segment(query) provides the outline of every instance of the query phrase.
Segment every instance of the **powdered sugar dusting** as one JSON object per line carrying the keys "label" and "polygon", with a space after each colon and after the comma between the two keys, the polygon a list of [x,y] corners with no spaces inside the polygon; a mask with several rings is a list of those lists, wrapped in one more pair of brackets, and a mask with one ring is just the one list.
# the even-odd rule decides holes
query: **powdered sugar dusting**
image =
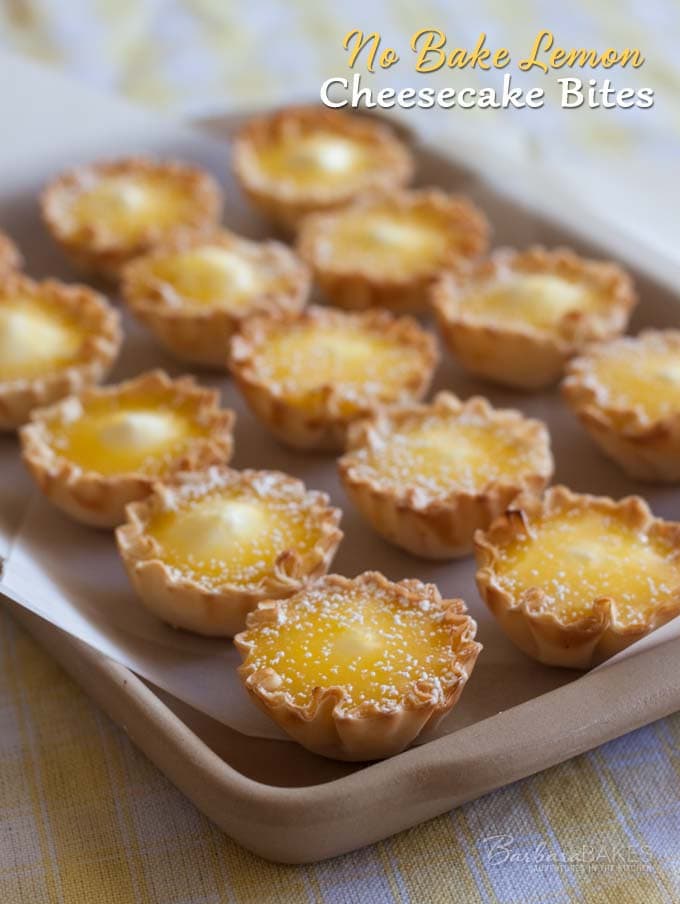
{"label": "powdered sugar dusting", "polygon": [[433,608],[429,599],[409,600],[378,584],[368,586],[328,587],[322,582],[283,603],[283,615],[277,624],[261,624],[246,633],[246,640],[255,642],[249,661],[255,668],[273,668],[280,678],[280,687],[291,695],[296,704],[304,706],[310,702],[315,688],[344,687],[349,698],[348,708],[369,702],[389,712],[419,685],[434,703],[443,699],[447,688],[457,680],[451,648],[452,632],[440,608]]}

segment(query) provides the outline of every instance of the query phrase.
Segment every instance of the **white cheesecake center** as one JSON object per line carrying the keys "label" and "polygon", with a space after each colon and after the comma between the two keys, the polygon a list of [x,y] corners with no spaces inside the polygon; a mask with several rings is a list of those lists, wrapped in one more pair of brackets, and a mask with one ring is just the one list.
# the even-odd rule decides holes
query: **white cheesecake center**
{"label": "white cheesecake center", "polygon": [[365,623],[351,622],[334,638],[333,647],[333,655],[338,658],[349,659],[355,656],[359,656],[378,651],[384,644],[384,640],[378,632]]}
{"label": "white cheesecake center", "polygon": [[552,275],[536,274],[514,276],[511,280],[488,293],[482,303],[482,309],[487,308],[496,315],[509,320],[520,319],[537,326],[549,326],[555,324],[570,312],[584,309],[588,296],[582,286]]}
{"label": "white cheesecake center", "polygon": [[335,136],[313,135],[302,139],[296,147],[291,159],[293,165],[299,168],[312,167],[330,174],[343,172],[351,169],[356,159],[356,149],[352,142],[343,139]]}
{"label": "white cheesecake center", "polygon": [[232,308],[245,302],[257,292],[262,282],[262,275],[257,272],[252,264],[242,256],[220,246],[205,246],[184,253],[161,263],[158,269],[161,277],[167,279],[183,297],[191,301],[223,307]]}
{"label": "white cheesecake center", "polygon": [[218,498],[207,500],[184,513],[168,528],[165,539],[174,546],[183,548],[200,558],[210,558],[216,556],[227,557],[231,545],[247,543],[262,535],[266,530],[267,524],[266,513],[262,507],[248,501],[234,499],[230,500]]}
{"label": "white cheesecake center", "polygon": [[54,362],[66,361],[76,353],[80,344],[80,337],[77,330],[69,324],[49,315],[49,312],[34,308],[30,302],[25,303],[20,302],[0,306],[0,369],[4,371],[15,369],[19,372],[24,367],[33,368]]}
{"label": "white cheesecake center", "polygon": [[170,443],[182,435],[182,423],[171,414],[141,411],[129,411],[127,412],[117,412],[105,420],[99,432],[99,439],[101,444],[112,447],[116,451],[133,449],[137,451],[151,450]]}
{"label": "white cheesecake center", "polygon": [[680,362],[676,363],[670,364],[661,369],[658,373],[659,378],[664,382],[676,386],[680,385]]}

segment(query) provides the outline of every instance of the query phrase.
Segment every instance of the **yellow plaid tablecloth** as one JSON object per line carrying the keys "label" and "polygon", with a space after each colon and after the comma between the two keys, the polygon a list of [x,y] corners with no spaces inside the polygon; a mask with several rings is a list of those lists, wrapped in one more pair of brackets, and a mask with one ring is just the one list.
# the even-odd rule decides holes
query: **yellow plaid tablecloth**
{"label": "yellow plaid tablecloth", "polygon": [[243,849],[212,826],[87,698],[48,655],[3,612],[0,621],[0,901],[4,904],[232,904],[309,904],[435,904],[497,902],[504,904],[547,904],[585,901],[589,904],[676,904],[680,899],[679,837],[680,713],[364,850],[312,866],[271,865]]}
{"label": "yellow plaid tablecloth", "polygon": [[[630,904],[680,901],[680,715],[676,715],[356,854],[312,866],[290,867],[267,864],[226,838],[187,802],[10,618],[0,614],[0,901],[4,904],[156,904],[216,904],[220,902],[301,902],[377,904],[384,902],[576,902]],[[8,0],[0,6],[0,42],[62,67],[104,89],[122,92],[141,102],[197,115],[313,94],[323,79],[344,69],[340,38],[351,27],[381,30],[389,42],[402,42],[417,27],[433,23],[445,28],[456,43],[467,44],[485,29],[492,43],[524,49],[539,27],[554,28],[565,45],[642,46],[650,57],[648,78],[662,97],[653,116],[557,115],[546,110],[540,116],[430,117],[418,124],[447,141],[468,130],[485,131],[510,152],[538,153],[564,165],[565,177],[578,153],[578,183],[596,188],[602,205],[622,198],[615,179],[605,185],[601,173],[660,172],[679,157],[680,113],[669,101],[680,85],[680,68],[675,61],[675,42],[680,33],[680,10],[673,0],[557,2],[483,0],[455,8],[447,1],[321,4],[317,1],[239,3],[235,0]],[[650,190],[627,178],[622,217],[636,204],[636,220],[658,230],[661,208],[649,202]],[[668,239],[675,213],[657,235]]]}

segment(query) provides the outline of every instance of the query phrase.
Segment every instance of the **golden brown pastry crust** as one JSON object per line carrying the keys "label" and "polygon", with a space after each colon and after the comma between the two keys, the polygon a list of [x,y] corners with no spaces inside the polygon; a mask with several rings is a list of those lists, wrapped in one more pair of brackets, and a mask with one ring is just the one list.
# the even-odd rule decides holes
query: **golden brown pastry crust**
{"label": "golden brown pastry crust", "polygon": [[[389,197],[377,195],[362,198],[350,207],[333,212],[307,217],[301,226],[297,244],[299,253],[312,269],[317,283],[330,302],[342,308],[353,310],[382,307],[398,312],[421,312],[428,308],[431,288],[436,279],[447,271],[465,270],[489,247],[490,227],[485,215],[468,199],[430,188],[389,193]],[[411,210],[428,211],[447,224],[448,247],[440,262],[427,271],[409,274],[392,272],[387,268],[379,277],[373,270],[362,266],[349,256],[333,253],[333,232],[345,213],[353,215],[362,210],[368,215],[376,204],[381,207],[387,203],[399,215]]]}
{"label": "golden brown pastry crust", "polygon": [[[224,230],[213,233],[184,234],[126,265],[122,273],[122,295],[135,317],[145,325],[168,351],[180,360],[203,367],[226,369],[229,339],[246,317],[261,313],[295,313],[302,308],[309,294],[311,279],[308,269],[288,247],[276,241],[254,242]],[[258,292],[237,310],[215,305],[190,305],[170,282],[165,281],[153,272],[153,265],[168,255],[182,253],[208,244],[218,246],[245,256],[256,265],[260,262],[280,272],[281,282],[277,288]]]}
{"label": "golden brown pastry crust", "polygon": [[[247,615],[261,600],[271,598],[282,599],[296,593],[308,582],[326,573],[343,535],[338,526],[341,516],[340,509],[331,508],[327,494],[307,490],[303,482],[280,472],[247,470],[239,472],[223,466],[210,468],[208,472],[178,474],[171,483],[157,483],[147,499],[128,505],[125,523],[115,531],[118,547],[130,579],[142,603],[158,617],[172,625],[204,635],[230,637],[245,628]],[[282,549],[277,557],[273,570],[254,585],[247,586],[225,581],[218,587],[208,587],[164,563],[159,543],[146,531],[151,519],[159,512],[175,510],[183,501],[216,490],[240,485],[255,486],[262,485],[261,494],[264,500],[273,489],[305,507],[321,532],[318,543],[303,555],[293,548]]]}
{"label": "golden brown pastry crust", "polygon": [[18,270],[23,266],[23,258],[18,248],[8,235],[0,231],[0,279],[13,271]]}
{"label": "golden brown pastry crust", "polygon": [[475,537],[475,548],[478,567],[476,582],[481,596],[507,635],[524,653],[545,664],[581,669],[587,669],[607,659],[680,614],[680,585],[672,602],[655,609],[645,621],[637,624],[623,624],[617,622],[615,600],[605,595],[595,601],[592,615],[569,621],[560,618],[552,612],[540,587],[527,589],[518,599],[499,585],[494,568],[501,548],[531,529],[531,520],[573,508],[585,511],[595,507],[648,535],[669,540],[680,549],[680,525],[654,518],[644,500],[638,496],[631,496],[616,502],[609,498],[573,493],[563,486],[549,488],[543,498],[532,496],[522,497],[514,502],[506,513],[495,521],[487,532],[478,531]]}
{"label": "golden brown pastry crust", "polygon": [[0,280],[0,305],[3,297],[21,296],[28,298],[44,299],[48,304],[57,306],[76,317],[83,332],[83,341],[76,360],[68,366],[55,369],[42,375],[4,380],[0,379],[0,430],[14,430],[28,420],[32,409],[51,404],[64,397],[80,391],[105,379],[119,352],[123,338],[119,314],[103,296],[86,286],[65,284],[55,280],[36,282],[20,274],[13,273]]}
{"label": "golden brown pastry crust", "polygon": [[[415,164],[409,149],[400,141],[389,127],[370,118],[352,115],[320,106],[285,107],[274,113],[250,119],[234,139],[232,164],[236,178],[250,201],[264,214],[288,232],[293,232],[305,216],[313,212],[332,209],[348,202],[368,191],[400,188],[412,180]],[[317,186],[301,188],[286,178],[267,176],[257,156],[261,149],[285,137],[310,134],[319,131],[333,133],[369,148],[378,163],[359,184]]]}
{"label": "golden brown pastry crust", "polygon": [[[542,422],[524,417],[518,410],[493,408],[485,398],[475,397],[463,402],[448,392],[439,392],[431,404],[393,406],[351,426],[348,437],[347,452],[338,462],[339,473],[345,489],[355,505],[377,532],[390,541],[412,553],[426,558],[445,559],[472,553],[474,531],[487,528],[521,492],[541,492],[554,473],[548,430]],[[477,492],[452,485],[448,492],[431,491],[381,475],[379,469],[363,461],[357,454],[364,450],[378,450],[393,432],[433,415],[446,416],[454,422],[462,415],[473,415],[498,424],[527,445],[527,469],[525,474],[505,480],[494,480]],[[529,454],[534,460],[529,465]]]}
{"label": "golden brown pastry crust", "polygon": [[133,379],[111,386],[87,389],[78,396],[71,396],[52,406],[32,412],[31,421],[20,430],[22,458],[40,489],[51,502],[71,517],[87,525],[111,529],[125,521],[125,509],[128,504],[145,498],[158,478],[137,472],[109,475],[83,469],[55,452],[50,441],[49,422],[76,418],[89,400],[129,391],[141,394],[166,390],[172,392],[177,402],[189,401],[195,408],[197,421],[210,427],[208,435],[194,439],[190,446],[170,467],[168,476],[181,471],[203,470],[212,465],[228,462],[232,454],[234,415],[231,410],[219,408],[219,392],[198,386],[192,377],[171,378],[161,370],[147,372]]}
{"label": "golden brown pastry crust", "polygon": [[475,641],[476,623],[469,616],[462,599],[443,599],[435,586],[415,580],[389,581],[380,572],[366,572],[353,579],[337,575],[326,576],[312,586],[316,589],[342,590],[356,588],[369,592],[373,586],[388,590],[410,606],[427,600],[432,612],[445,612],[444,618],[451,628],[451,674],[447,681],[422,679],[391,709],[380,709],[373,701],[354,706],[343,685],[316,688],[307,708],[296,704],[288,693],[279,689],[279,677],[273,668],[256,669],[248,656],[257,644],[254,635],[260,628],[275,624],[285,618],[286,607],[304,597],[304,590],[288,600],[269,600],[261,603],[247,618],[248,629],[233,639],[244,660],[238,673],[252,700],[289,735],[307,749],[329,758],[356,761],[384,758],[398,753],[414,742],[425,730],[433,728],[458,700],[482,647]]}
{"label": "golden brown pastry crust", "polygon": [[649,347],[651,353],[674,350],[680,362],[680,330],[647,330],[635,337],[626,337],[593,346],[583,355],[570,361],[562,387],[563,396],[600,449],[634,479],[655,482],[680,482],[680,410],[660,419],[652,419],[641,408],[622,406],[612,402],[605,387],[598,379],[594,368],[601,357],[611,355],[624,355],[643,344]]}
{"label": "golden brown pastry crust", "polygon": [[265,345],[269,337],[283,325],[301,323],[316,325],[349,324],[356,330],[365,330],[417,349],[422,356],[422,368],[407,382],[402,382],[394,389],[392,403],[419,399],[427,392],[438,358],[435,340],[410,317],[396,318],[386,311],[378,310],[349,313],[329,308],[310,306],[294,317],[257,316],[246,321],[231,341],[229,367],[238,387],[253,411],[283,443],[301,449],[338,450],[344,448],[348,426],[353,421],[370,414],[387,402],[367,393],[361,408],[350,415],[342,411],[343,395],[342,387],[329,383],[316,388],[313,395],[322,402],[322,411],[308,411],[288,400],[283,384],[263,379],[258,371],[258,350]]}
{"label": "golden brown pastry crust", "polygon": [[[433,287],[431,299],[441,333],[450,351],[469,372],[499,383],[522,389],[539,389],[558,380],[567,361],[592,342],[617,336],[624,330],[637,299],[631,277],[614,262],[583,259],[567,248],[546,249],[537,245],[524,251],[500,249],[465,274],[446,273]],[[563,316],[556,329],[547,331],[519,321],[513,324],[481,320],[468,313],[462,303],[465,296],[477,292],[508,272],[554,275],[592,288],[608,299],[607,311],[596,316],[590,311],[571,312]]]}
{"label": "golden brown pastry crust", "polygon": [[[213,230],[220,219],[222,208],[222,192],[216,180],[204,170],[179,161],[161,161],[142,156],[136,156],[87,164],[67,171],[48,184],[41,197],[42,217],[50,233],[74,264],[85,271],[94,273],[108,279],[117,280],[124,265],[133,258],[146,253],[162,242],[170,240],[186,231]],[[83,190],[103,176],[156,174],[179,185],[191,197],[192,205],[191,215],[176,225],[170,226],[149,225],[139,237],[133,241],[119,235],[104,223],[93,224],[86,229],[76,230],[71,229],[69,213],[71,205]]]}

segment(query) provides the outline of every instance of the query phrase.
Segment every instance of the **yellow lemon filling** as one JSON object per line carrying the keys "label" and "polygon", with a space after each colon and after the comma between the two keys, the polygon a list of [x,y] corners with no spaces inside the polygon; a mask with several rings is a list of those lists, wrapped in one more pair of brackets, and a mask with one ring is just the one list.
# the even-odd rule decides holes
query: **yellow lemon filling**
{"label": "yellow lemon filling", "polygon": [[372,333],[361,333],[357,327],[302,325],[271,335],[258,352],[258,370],[262,379],[284,385],[286,397],[304,407],[311,407],[324,401],[315,395],[315,391],[330,385],[344,397],[343,403],[347,413],[358,410],[366,394],[380,398],[390,398],[399,392],[400,387],[422,368],[422,355],[417,349]]}
{"label": "yellow lemon filling", "polygon": [[376,586],[361,592],[354,590],[310,589],[287,605],[283,619],[277,624],[264,626],[247,633],[247,639],[255,641],[249,660],[257,668],[273,668],[281,679],[280,689],[289,693],[297,705],[304,706],[310,703],[315,688],[344,687],[350,699],[350,707],[370,703],[388,708],[400,702],[417,681],[428,681],[437,685],[452,680],[451,631],[439,611],[432,610],[427,602],[408,605]]}
{"label": "yellow lemon filling", "polygon": [[360,176],[372,167],[371,155],[362,145],[346,137],[329,132],[319,131],[303,135],[292,135],[269,144],[258,151],[260,167],[272,176],[286,179],[301,188],[339,184],[346,186],[348,178]]}
{"label": "yellow lemon filling", "polygon": [[485,320],[498,321],[509,324],[525,323],[540,329],[548,329],[555,326],[568,314],[592,308],[595,304],[595,298],[592,292],[580,284],[549,274],[517,274],[509,277],[483,291],[465,297],[461,303],[465,312]]}
{"label": "yellow lemon filling", "polygon": [[76,321],[55,306],[27,298],[14,298],[0,301],[0,379],[7,380],[35,377],[65,367],[74,362],[82,345],[83,334]]}
{"label": "yellow lemon filling", "polygon": [[185,219],[192,207],[192,200],[185,189],[171,180],[151,175],[129,174],[99,176],[93,185],[80,193],[73,202],[71,215],[77,230],[85,231],[100,224],[124,239],[134,241],[141,237],[147,228],[154,226],[162,228],[169,227]]}
{"label": "yellow lemon filling", "polygon": [[376,474],[378,478],[384,477],[397,486],[415,486],[431,492],[447,492],[454,488],[479,492],[494,481],[515,478],[525,473],[530,464],[530,450],[509,433],[507,426],[472,417],[467,417],[454,420],[432,417],[412,425],[398,429],[377,446],[357,454]]}
{"label": "yellow lemon filling", "polygon": [[304,556],[311,552],[320,539],[322,530],[303,503],[275,493],[264,497],[248,486],[211,491],[204,496],[181,502],[177,509],[157,513],[147,527],[147,532],[158,543],[160,558],[170,567],[204,585],[212,587],[226,583],[247,587],[258,582],[273,571],[277,558],[288,549]]}
{"label": "yellow lemon filling", "polygon": [[640,408],[652,421],[680,413],[680,357],[677,352],[628,346],[623,354],[600,355],[595,361],[595,376],[598,382],[606,391],[607,403],[626,409]]}
{"label": "yellow lemon filling", "polygon": [[416,210],[404,211],[394,210],[386,206],[369,210],[350,211],[339,215],[330,237],[330,251],[335,261],[347,260],[352,269],[362,269],[386,277],[426,273],[440,265],[451,243],[450,229],[430,212]]}
{"label": "yellow lemon filling", "polygon": [[242,309],[255,293],[272,286],[274,279],[240,254],[219,245],[207,245],[159,259],[153,263],[153,275],[172,286],[183,301],[201,306],[209,305],[231,309]]}
{"label": "yellow lemon filling", "polygon": [[134,472],[146,475],[161,476],[169,464],[184,453],[194,439],[207,435],[207,430],[193,418],[193,410],[188,404],[178,405],[170,396],[135,398],[110,396],[89,401],[77,419],[49,424],[52,446],[57,453],[83,469],[110,476]]}
{"label": "yellow lemon filling", "polygon": [[499,583],[515,597],[532,587],[541,588],[546,595],[546,607],[557,616],[567,620],[575,620],[592,614],[594,600],[610,596],[615,602],[618,621],[624,624],[640,623],[652,611],[676,595],[680,586],[680,565],[670,544],[659,539],[654,539],[609,514],[592,511],[571,510],[557,513],[531,525],[531,537],[518,539],[501,551],[496,567]]}

